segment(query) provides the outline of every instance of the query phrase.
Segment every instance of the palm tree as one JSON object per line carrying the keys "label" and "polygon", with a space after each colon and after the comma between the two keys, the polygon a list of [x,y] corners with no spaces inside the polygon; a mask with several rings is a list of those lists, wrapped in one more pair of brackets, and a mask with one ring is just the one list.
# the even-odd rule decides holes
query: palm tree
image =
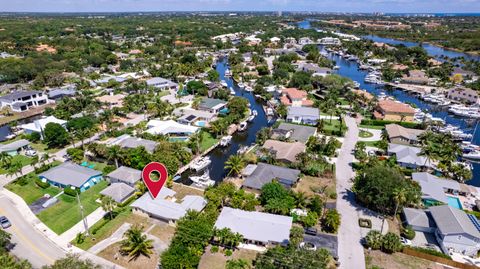
{"label": "palm tree", "polygon": [[396,215],[399,208],[399,207],[405,203],[407,199],[406,196],[406,190],[403,188],[398,188],[393,191],[393,197],[396,204],[395,206],[394,217],[395,221],[396,219]]}
{"label": "palm tree", "polygon": [[17,160],[12,162],[11,163],[7,169],[7,173],[10,175],[16,175],[18,174],[23,175],[23,170],[22,172],[23,165],[21,161]]}
{"label": "palm tree", "polygon": [[197,154],[200,152],[200,145],[203,141],[203,132],[202,130],[198,132],[191,135],[189,139],[190,144],[193,149],[194,153]]}
{"label": "palm tree", "polygon": [[227,161],[225,163],[225,169],[229,170],[227,176],[231,174],[236,175],[240,174],[242,170],[245,166],[245,161],[242,155],[235,154],[237,155],[231,155]]}
{"label": "palm tree", "polygon": [[1,152],[0,155],[0,165],[3,167],[9,167],[12,162],[13,157],[9,154],[6,152]]}
{"label": "palm tree", "polygon": [[121,154],[121,149],[119,145],[114,145],[110,147],[107,150],[108,159],[110,160],[114,160],[117,169],[119,167],[118,160]]}
{"label": "palm tree", "polygon": [[125,238],[121,243],[121,250],[126,253],[131,257],[131,260],[135,260],[141,255],[148,257],[153,253],[152,248],[153,250],[153,240],[148,239],[146,235],[142,233],[142,228],[136,225],[127,230],[123,237]]}
{"label": "palm tree", "polygon": [[113,198],[109,196],[103,196],[101,199],[101,203],[102,209],[108,212],[110,216],[110,219],[113,219],[113,211],[116,205],[115,199],[114,201]]}

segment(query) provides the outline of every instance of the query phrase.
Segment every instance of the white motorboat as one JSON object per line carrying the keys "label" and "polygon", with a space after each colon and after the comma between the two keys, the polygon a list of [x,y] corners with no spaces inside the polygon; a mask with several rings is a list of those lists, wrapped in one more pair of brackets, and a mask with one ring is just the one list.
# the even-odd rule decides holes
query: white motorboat
{"label": "white motorboat", "polygon": [[340,66],[336,65],[333,67],[333,70],[339,70],[340,68]]}
{"label": "white motorboat", "polygon": [[248,151],[249,147],[247,146],[243,146],[241,147],[237,150],[237,154],[244,154]]}
{"label": "white motorboat", "polygon": [[249,86],[246,86],[245,89],[245,91],[249,92],[253,92],[253,88]]}
{"label": "white motorboat", "polygon": [[207,156],[205,157],[203,157],[194,162],[191,166],[191,169],[198,171],[202,170],[207,167],[207,166],[211,164],[211,159]]}
{"label": "white motorboat", "polygon": [[226,71],[225,69],[225,74],[223,74],[227,77],[232,76],[232,74],[230,70],[228,68]]}
{"label": "white motorboat", "polygon": [[463,158],[465,159],[476,160],[480,160],[480,151],[472,151],[474,152],[470,152],[462,155]]}
{"label": "white motorboat", "polygon": [[248,126],[247,122],[241,122],[239,125],[238,131],[243,131],[247,129],[247,124]]}
{"label": "white motorboat", "polygon": [[257,116],[258,114],[257,110],[252,110],[251,113],[252,115]]}
{"label": "white motorboat", "polygon": [[231,95],[235,95],[235,92],[233,88],[231,87],[229,88],[230,92]]}
{"label": "white motorboat", "polygon": [[223,87],[228,87],[228,85],[226,81],[224,79],[223,81],[222,79],[221,84]]}
{"label": "white motorboat", "polygon": [[246,87],[245,86],[244,83],[240,82],[239,84],[238,82],[238,87],[242,89]]}
{"label": "white motorboat", "polygon": [[247,122],[252,122],[254,120],[255,116],[254,115],[250,115],[247,119]]}
{"label": "white motorboat", "polygon": [[360,88],[360,83],[356,81],[353,81],[354,88]]}
{"label": "white motorboat", "polygon": [[226,137],[222,137],[222,139],[220,141],[220,146],[225,147],[231,143],[232,137],[233,136],[224,136]]}
{"label": "white motorboat", "polygon": [[271,109],[270,107],[266,109],[266,115],[269,116],[274,116],[274,112],[272,108]]}
{"label": "white motorboat", "polygon": [[206,171],[205,172],[203,175],[199,176],[190,176],[189,180],[190,179],[196,186],[202,187],[206,187],[211,186],[215,184],[215,181],[214,181],[210,178],[209,173],[210,172]]}

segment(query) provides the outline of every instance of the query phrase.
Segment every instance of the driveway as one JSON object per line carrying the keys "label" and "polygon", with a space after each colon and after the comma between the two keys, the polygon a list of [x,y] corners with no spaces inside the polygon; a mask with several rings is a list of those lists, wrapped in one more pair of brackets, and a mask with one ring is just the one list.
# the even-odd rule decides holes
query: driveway
{"label": "driveway", "polygon": [[357,210],[361,208],[356,204],[354,195],[351,190],[352,184],[351,180],[354,175],[351,165],[353,158],[352,152],[358,139],[358,128],[354,118],[346,116],[345,121],[348,129],[338,157],[336,166],[337,192],[337,209],[341,215],[341,225],[338,234],[338,253],[340,264],[340,268],[346,268],[365,269],[365,264],[364,249],[360,242],[362,231],[358,224],[358,214]]}
{"label": "driveway", "polygon": [[320,233],[315,236],[306,234],[304,234],[304,242],[306,242],[314,244],[317,248],[317,249],[322,248],[324,248],[330,251],[330,252],[333,257],[338,257],[338,240],[336,235]]}

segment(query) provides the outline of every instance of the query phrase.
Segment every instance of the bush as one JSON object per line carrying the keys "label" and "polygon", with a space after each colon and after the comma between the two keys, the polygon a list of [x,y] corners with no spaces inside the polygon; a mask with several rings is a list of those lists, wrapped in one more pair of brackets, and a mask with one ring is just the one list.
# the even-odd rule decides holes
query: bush
{"label": "bush", "polygon": [[374,230],[370,230],[366,236],[365,239],[365,243],[367,248],[372,248],[370,249],[376,250],[380,249],[382,245],[382,241],[383,237],[380,231]]}
{"label": "bush", "polygon": [[35,180],[36,186],[37,184],[40,188],[45,189],[49,187],[51,185],[47,182],[43,182],[40,178],[36,178]]}
{"label": "bush", "polygon": [[76,197],[77,194],[80,193],[80,189],[78,188],[72,189],[71,186],[67,186],[64,190],[64,193],[67,195],[71,196]]}
{"label": "bush", "polygon": [[227,256],[231,256],[233,253],[233,251],[229,249],[226,249],[224,252],[225,255]]}
{"label": "bush", "polygon": [[410,240],[414,239],[415,235],[416,235],[414,230],[409,226],[408,226],[404,228],[403,227],[401,234],[403,237]]}
{"label": "bush", "polygon": [[372,228],[372,223],[370,219],[367,219],[359,218],[358,222],[360,227],[365,228]]}
{"label": "bush", "polygon": [[136,195],[132,195],[132,196],[123,202],[119,204],[117,204],[117,207],[121,207],[122,208],[128,205],[137,198]]}
{"label": "bush", "polygon": [[51,164],[45,164],[40,167],[34,169],[34,171],[36,174],[40,174],[48,170],[54,166],[50,163]]}
{"label": "bush", "polygon": [[103,227],[110,221],[110,218],[103,218],[101,221],[96,223],[90,230],[90,232],[94,235]]}
{"label": "bush", "polygon": [[40,133],[36,132],[32,132],[34,133],[28,134],[25,135],[25,139],[27,139],[29,141],[34,143],[39,141],[41,138],[41,137]]}
{"label": "bush", "polygon": [[412,249],[416,251],[431,255],[435,256],[440,257],[451,260],[452,258],[448,255],[433,249],[418,247],[412,247],[410,246],[406,248],[408,248]]}
{"label": "bush", "polygon": [[404,127],[406,128],[421,129],[422,129],[422,125],[421,123],[409,122],[390,121],[384,120],[374,120],[364,119],[361,121],[361,125],[381,126],[383,126],[394,123]]}
{"label": "bush", "polygon": [[219,247],[217,246],[212,246],[210,250],[211,253],[217,253],[219,251]]}
{"label": "bush", "polygon": [[387,233],[387,234],[383,236],[382,241],[382,251],[386,252],[387,253],[394,253],[401,250],[403,246],[400,240],[400,238],[397,234],[390,232]]}
{"label": "bush", "polygon": [[15,181],[15,184],[22,186],[23,186],[27,185],[29,180],[30,180],[30,177],[28,176],[23,176],[19,178]]}
{"label": "bush", "polygon": [[116,168],[116,167],[112,165],[108,165],[104,167],[102,171],[102,172],[104,176],[117,169]]}

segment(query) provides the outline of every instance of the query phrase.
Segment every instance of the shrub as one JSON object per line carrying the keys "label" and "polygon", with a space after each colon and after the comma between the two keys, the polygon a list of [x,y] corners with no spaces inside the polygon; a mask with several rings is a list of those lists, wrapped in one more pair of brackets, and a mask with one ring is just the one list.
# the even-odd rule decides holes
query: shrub
{"label": "shrub", "polygon": [[86,238],[85,234],[81,233],[79,233],[76,235],[75,242],[78,244],[82,244],[85,240]]}
{"label": "shrub", "polygon": [[219,247],[217,246],[212,246],[210,250],[211,253],[217,253],[219,251]]}
{"label": "shrub", "polygon": [[104,227],[110,220],[110,218],[105,218],[103,219],[99,222],[94,225],[90,231],[94,236],[102,227]]}
{"label": "shrub", "polygon": [[19,178],[15,181],[15,184],[22,186],[23,186],[27,185],[29,180],[30,180],[30,177],[28,176],[23,176]]}
{"label": "shrub", "polygon": [[37,185],[41,188],[45,189],[49,187],[51,185],[47,182],[43,182],[40,178],[36,178],[35,181],[36,185]]}
{"label": "shrub", "polygon": [[388,232],[387,234],[383,236],[382,241],[382,251],[386,252],[387,253],[393,253],[401,250],[403,246],[398,235],[391,232]]}
{"label": "shrub", "polygon": [[410,227],[412,226],[408,226],[404,228],[403,227],[401,234],[404,238],[411,240],[414,239],[415,235],[416,235],[414,230]]}
{"label": "shrub", "polygon": [[374,120],[364,119],[361,121],[361,125],[362,125],[383,126],[394,123],[402,126],[406,128],[421,129],[422,129],[422,125],[421,123],[409,122],[388,121],[386,120]]}
{"label": "shrub", "polygon": [[367,219],[359,218],[358,222],[360,227],[365,228],[372,228],[372,223],[370,219]]}
{"label": "shrub", "polygon": [[117,204],[117,206],[122,208],[127,206],[128,205],[137,198],[136,195],[132,195],[132,196],[123,202],[119,204]]}
{"label": "shrub", "polygon": [[376,250],[380,249],[382,245],[382,240],[383,236],[382,235],[379,231],[375,230],[372,230],[368,232],[365,238],[365,243],[367,248],[372,248],[370,249]]}
{"label": "shrub", "polygon": [[76,197],[77,194],[80,193],[80,189],[76,188],[77,189],[72,189],[71,186],[67,186],[64,190],[64,193],[67,195],[71,196]]}
{"label": "shrub", "polygon": [[104,176],[117,169],[116,168],[116,167],[112,165],[108,165],[104,167],[102,171],[102,172]]}
{"label": "shrub", "polygon": [[231,256],[233,254],[232,250],[228,249],[227,248],[224,252],[225,255],[227,256]]}

